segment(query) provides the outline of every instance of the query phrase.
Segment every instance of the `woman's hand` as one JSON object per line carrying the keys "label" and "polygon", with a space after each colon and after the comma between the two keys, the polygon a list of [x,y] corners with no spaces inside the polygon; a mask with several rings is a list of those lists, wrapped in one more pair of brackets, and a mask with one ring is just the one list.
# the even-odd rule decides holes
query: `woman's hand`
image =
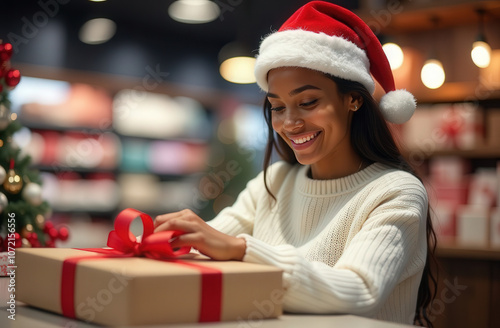
{"label": "woman's hand", "polygon": [[191,210],[183,210],[181,211],[157,216],[154,221],[155,228],[155,232],[170,230],[178,230],[186,233],[179,236],[171,242],[173,248],[188,246],[195,248],[201,253],[215,260],[242,260],[246,249],[246,243],[244,239],[227,235],[211,227]]}

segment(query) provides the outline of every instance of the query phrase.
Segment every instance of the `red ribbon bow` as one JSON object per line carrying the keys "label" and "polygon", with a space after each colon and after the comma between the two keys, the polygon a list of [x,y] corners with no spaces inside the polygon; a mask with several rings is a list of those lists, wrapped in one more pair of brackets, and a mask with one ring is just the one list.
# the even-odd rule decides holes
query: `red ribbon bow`
{"label": "red ribbon bow", "polygon": [[[108,236],[107,245],[123,254],[134,256],[143,256],[156,259],[163,259],[175,257],[190,252],[190,247],[184,247],[174,250],[170,244],[171,240],[183,234],[183,231],[165,231],[154,233],[154,223],[151,217],[144,213],[134,209],[128,208],[119,213],[115,220],[114,226],[115,230],[111,231]],[[141,218],[143,226],[143,234],[140,243],[130,230],[130,223],[139,216]]]}

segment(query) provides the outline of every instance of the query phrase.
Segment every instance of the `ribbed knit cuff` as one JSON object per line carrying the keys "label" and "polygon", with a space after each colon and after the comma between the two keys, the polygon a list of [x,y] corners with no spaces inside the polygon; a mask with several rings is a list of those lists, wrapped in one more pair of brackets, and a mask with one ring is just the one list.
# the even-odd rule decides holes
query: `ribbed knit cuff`
{"label": "ribbed knit cuff", "polygon": [[246,262],[271,265],[280,268],[284,270],[284,287],[286,288],[293,284],[293,273],[296,266],[300,261],[300,257],[297,253],[297,249],[290,245],[285,245],[273,246],[266,243],[247,234],[240,234],[235,237],[246,239],[246,251],[242,261]]}

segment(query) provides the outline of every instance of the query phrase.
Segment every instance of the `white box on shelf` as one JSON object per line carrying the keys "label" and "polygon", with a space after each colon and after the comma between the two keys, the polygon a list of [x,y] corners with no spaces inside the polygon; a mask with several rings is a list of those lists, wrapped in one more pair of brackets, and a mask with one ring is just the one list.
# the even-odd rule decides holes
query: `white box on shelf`
{"label": "white box on shelf", "polygon": [[493,207],[498,198],[499,182],[497,178],[498,172],[496,172],[495,168],[478,168],[476,172],[472,174],[470,182],[468,200],[468,204],[481,206],[486,207]]}
{"label": "white box on shelf", "polygon": [[493,247],[500,247],[500,207],[498,207],[493,209],[491,213],[490,224],[490,245]]}
{"label": "white box on shelf", "polygon": [[459,243],[468,245],[479,246],[487,246],[489,243],[489,215],[490,209],[483,206],[465,205],[459,207],[457,211],[457,233],[456,238]]}

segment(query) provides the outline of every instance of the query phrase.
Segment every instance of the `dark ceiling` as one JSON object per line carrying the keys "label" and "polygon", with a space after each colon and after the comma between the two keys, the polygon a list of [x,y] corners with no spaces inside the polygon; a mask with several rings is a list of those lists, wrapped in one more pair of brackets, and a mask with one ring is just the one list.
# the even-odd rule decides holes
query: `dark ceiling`
{"label": "dark ceiling", "polygon": [[[308,0],[213,0],[222,9],[219,18],[212,22],[204,24],[185,24],[174,21],[168,15],[168,7],[175,0],[109,0],[97,3],[85,0],[3,0],[0,6],[0,38],[15,43],[15,54],[12,61],[27,64],[135,76],[144,76],[145,67],[154,67],[158,65],[169,72],[169,79],[175,82],[200,85],[226,89],[235,87],[218,76],[218,52],[227,43],[238,40],[246,43],[250,49],[256,50],[262,36],[279,27],[283,21]],[[117,32],[109,42],[99,45],[86,45],[78,40],[78,29],[90,18],[105,17],[114,20],[117,25]],[[356,9],[357,1],[339,0],[333,2],[352,9]]]}

